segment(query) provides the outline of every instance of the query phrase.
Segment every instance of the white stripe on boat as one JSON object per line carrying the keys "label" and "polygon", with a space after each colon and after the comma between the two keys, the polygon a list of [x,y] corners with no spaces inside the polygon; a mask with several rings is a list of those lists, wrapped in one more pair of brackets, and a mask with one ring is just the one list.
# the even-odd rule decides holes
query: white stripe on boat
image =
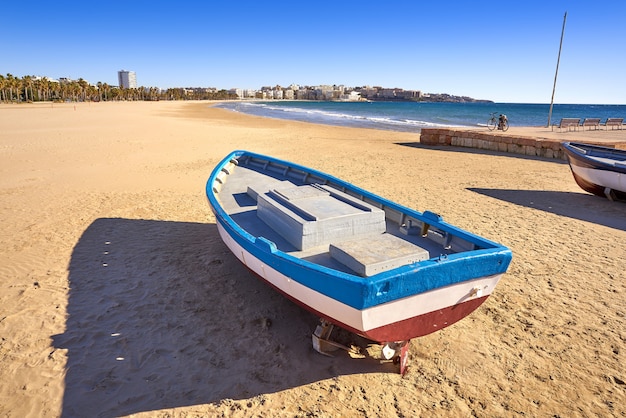
{"label": "white stripe on boat", "polygon": [[329,317],[337,320],[357,330],[365,332],[380,327],[459,304],[475,298],[489,296],[503,274],[498,274],[490,276],[466,281],[389,302],[361,310],[354,308],[307,287],[266,265],[247,251],[232,238],[218,221],[217,225],[220,236],[232,252],[247,267],[277,288],[304,304]]}
{"label": "white stripe on boat", "polygon": [[578,166],[572,163],[571,167],[572,171],[577,175],[591,183],[616,190],[626,191],[626,175],[603,169],[598,169]]}

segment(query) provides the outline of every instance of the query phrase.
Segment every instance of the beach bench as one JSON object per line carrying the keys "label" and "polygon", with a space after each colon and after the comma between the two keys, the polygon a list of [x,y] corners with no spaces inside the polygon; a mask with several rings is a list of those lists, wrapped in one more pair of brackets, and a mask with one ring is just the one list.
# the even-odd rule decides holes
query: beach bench
{"label": "beach bench", "polygon": [[607,118],[605,124],[604,124],[607,130],[610,125],[612,130],[616,127],[618,128],[616,129],[621,129],[623,125],[623,122],[624,118]]}
{"label": "beach bench", "polygon": [[558,124],[554,124],[552,125],[552,129],[553,131],[555,126],[561,130],[565,128],[569,131],[571,126],[575,130],[577,129],[580,123],[580,118],[562,118],[560,122]]}
{"label": "beach bench", "polygon": [[589,127],[589,131],[591,128],[598,129],[600,125],[600,118],[585,118],[582,123],[581,126],[583,127],[583,131],[585,127]]}

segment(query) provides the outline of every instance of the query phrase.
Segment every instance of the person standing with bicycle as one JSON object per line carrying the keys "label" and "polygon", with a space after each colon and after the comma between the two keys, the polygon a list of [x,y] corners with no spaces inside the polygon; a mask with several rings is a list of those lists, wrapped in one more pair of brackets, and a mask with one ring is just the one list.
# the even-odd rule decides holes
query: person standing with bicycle
{"label": "person standing with bicycle", "polygon": [[506,115],[502,114],[500,114],[498,121],[498,130],[501,130],[506,131],[508,128],[508,119]]}
{"label": "person standing with bicycle", "polygon": [[500,114],[499,117],[496,117],[496,112],[492,112],[490,118],[487,123],[487,128],[491,131],[497,128],[498,130],[507,131],[509,126],[507,116],[503,114]]}

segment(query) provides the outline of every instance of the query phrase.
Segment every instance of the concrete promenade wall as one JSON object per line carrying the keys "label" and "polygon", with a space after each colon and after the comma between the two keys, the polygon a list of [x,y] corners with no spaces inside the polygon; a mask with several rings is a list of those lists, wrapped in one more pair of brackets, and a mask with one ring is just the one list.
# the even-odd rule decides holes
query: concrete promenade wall
{"label": "concrete promenade wall", "polygon": [[561,147],[561,140],[508,135],[504,132],[487,132],[481,131],[446,128],[421,128],[420,143],[424,145],[443,145],[483,149],[496,151],[558,159],[567,160],[567,157]]}

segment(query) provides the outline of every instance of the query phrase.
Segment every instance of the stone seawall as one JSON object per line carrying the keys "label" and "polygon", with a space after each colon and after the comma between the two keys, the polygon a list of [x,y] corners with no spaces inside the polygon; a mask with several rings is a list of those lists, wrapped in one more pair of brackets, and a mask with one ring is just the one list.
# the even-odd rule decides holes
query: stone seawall
{"label": "stone seawall", "polygon": [[565,153],[561,147],[561,141],[553,139],[527,137],[512,135],[508,135],[503,132],[487,132],[481,131],[445,128],[421,128],[420,143],[426,145],[443,145],[463,147],[482,149],[556,159],[567,160]]}

